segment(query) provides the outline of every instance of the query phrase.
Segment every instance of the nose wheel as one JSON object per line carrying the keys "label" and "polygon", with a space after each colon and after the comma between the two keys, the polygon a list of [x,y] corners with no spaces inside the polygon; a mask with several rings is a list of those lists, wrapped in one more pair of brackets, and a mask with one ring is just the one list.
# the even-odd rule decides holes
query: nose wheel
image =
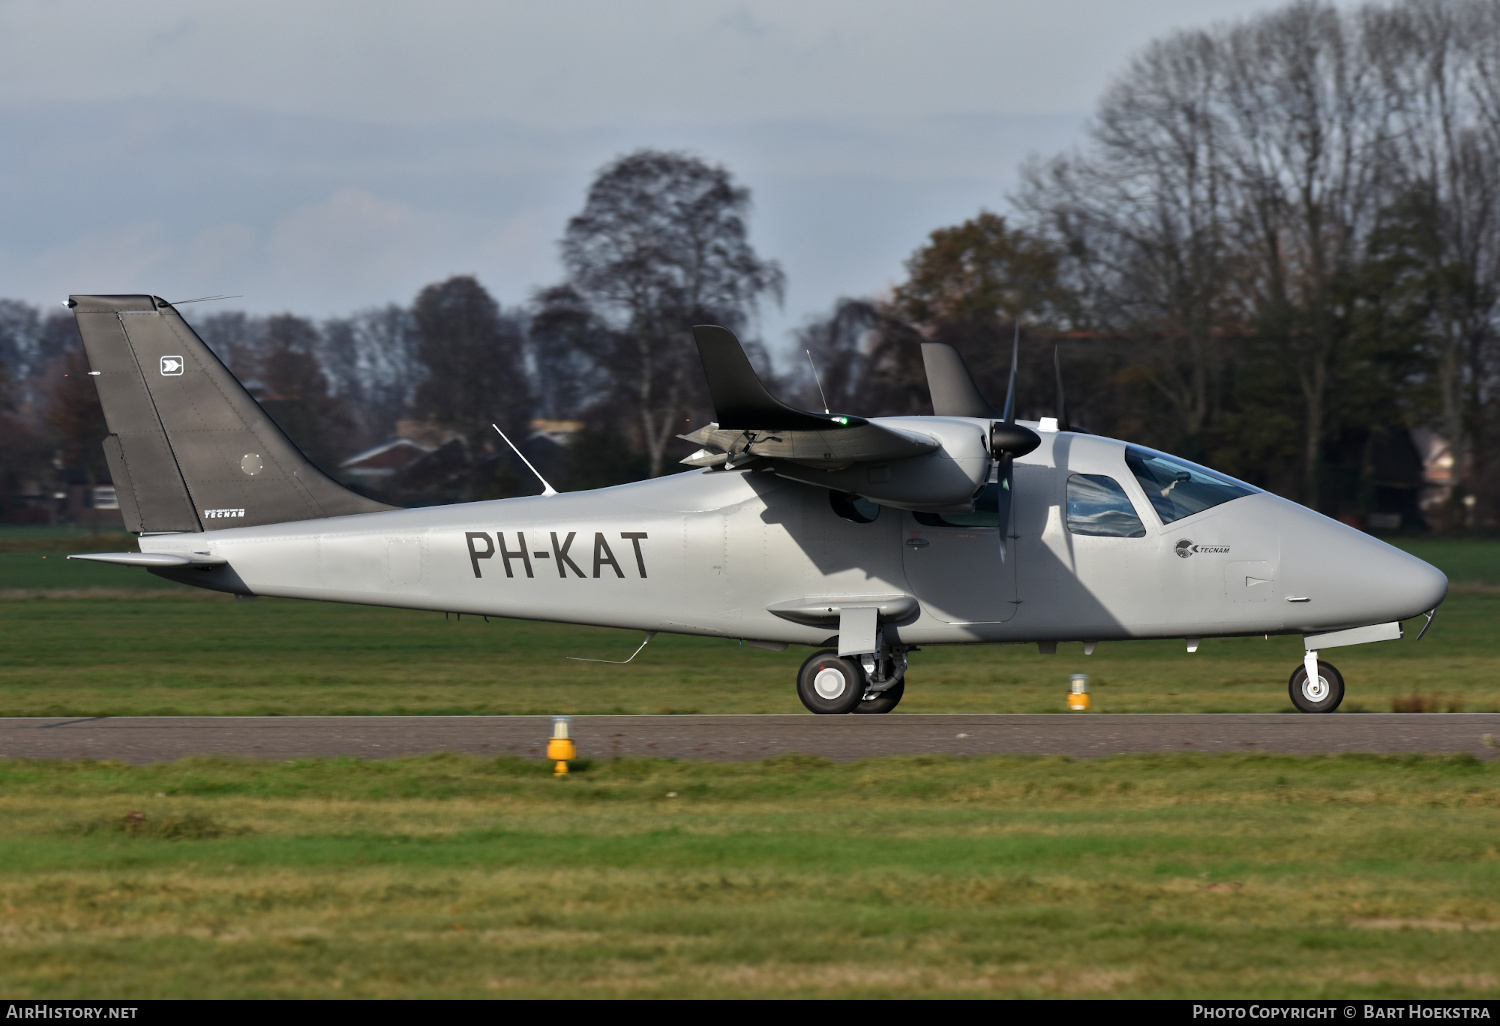
{"label": "nose wheel", "polygon": [[1317,677],[1310,680],[1306,665],[1299,665],[1289,680],[1289,695],[1294,706],[1302,713],[1333,713],[1339,706],[1345,694],[1344,680],[1338,670],[1329,663],[1317,661]]}

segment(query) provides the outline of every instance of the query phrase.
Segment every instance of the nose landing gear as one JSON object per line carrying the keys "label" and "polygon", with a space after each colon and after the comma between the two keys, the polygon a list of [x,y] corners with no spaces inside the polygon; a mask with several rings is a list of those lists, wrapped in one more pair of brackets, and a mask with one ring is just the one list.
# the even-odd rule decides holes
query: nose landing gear
{"label": "nose landing gear", "polygon": [[[1302,713],[1333,713],[1339,706],[1345,694],[1344,680],[1338,670],[1330,664],[1316,659],[1316,653],[1309,653],[1310,658],[1293,673],[1289,681],[1289,695],[1294,706]],[[1308,670],[1310,664],[1317,666],[1317,677],[1310,677]]]}

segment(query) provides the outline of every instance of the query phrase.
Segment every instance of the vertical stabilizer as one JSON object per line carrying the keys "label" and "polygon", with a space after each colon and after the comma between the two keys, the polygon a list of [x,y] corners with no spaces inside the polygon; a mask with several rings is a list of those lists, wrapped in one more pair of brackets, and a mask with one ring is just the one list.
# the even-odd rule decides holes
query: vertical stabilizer
{"label": "vertical stabilizer", "polygon": [[934,414],[938,416],[955,416],[986,419],[1002,419],[1002,413],[992,407],[980,392],[962,358],[954,347],[946,343],[923,342],[922,353]]}
{"label": "vertical stabilizer", "polygon": [[201,531],[373,512],[392,508],[341,486],[314,467],[167,302],[147,295],[91,296],[70,296],[110,433],[103,445],[128,529],[135,532]]}

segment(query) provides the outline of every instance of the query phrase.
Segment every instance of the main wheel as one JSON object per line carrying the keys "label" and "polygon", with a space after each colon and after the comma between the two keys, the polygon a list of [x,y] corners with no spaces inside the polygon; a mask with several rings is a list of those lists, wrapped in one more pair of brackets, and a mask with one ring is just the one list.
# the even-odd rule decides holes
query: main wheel
{"label": "main wheel", "polygon": [[1339,707],[1344,696],[1345,686],[1342,676],[1330,663],[1318,661],[1318,679],[1309,682],[1305,667],[1300,664],[1289,680],[1289,695],[1294,706],[1302,713],[1331,713]]}
{"label": "main wheel", "polygon": [[864,672],[851,660],[839,657],[835,651],[827,650],[815,654],[804,663],[798,675],[798,695],[805,707],[815,714],[844,714],[853,711],[862,699],[865,689]]}
{"label": "main wheel", "polygon": [[857,714],[878,714],[889,713],[899,704],[904,693],[904,679],[872,698],[862,700],[853,711]]}

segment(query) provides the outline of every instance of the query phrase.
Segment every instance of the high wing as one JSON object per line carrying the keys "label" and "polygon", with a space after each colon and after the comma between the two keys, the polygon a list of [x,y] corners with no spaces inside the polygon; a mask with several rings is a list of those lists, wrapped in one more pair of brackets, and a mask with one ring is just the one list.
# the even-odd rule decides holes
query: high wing
{"label": "high wing", "polygon": [[874,463],[904,460],[940,449],[939,441],[926,435],[885,426],[855,416],[812,413],[789,407],[766,392],[734,334],[723,327],[704,325],[693,329],[715,410],[716,422],[681,438],[705,447],[681,462],[693,466],[734,468],[756,459],[783,460],[830,470],[846,468],[856,463]]}
{"label": "high wing", "polygon": [[716,422],[682,437],[703,447],[682,462],[692,466],[728,470],[759,462],[779,476],[839,492],[862,496],[882,505],[919,511],[970,512],[989,480],[996,457],[1030,451],[1039,441],[1035,434],[1000,415],[982,397],[957,353],[944,344],[923,348],[937,416],[890,417],[868,420],[857,416],[796,410],[770,395],[759,380],[733,333],[721,326],[701,325],[693,329],[715,410]]}

